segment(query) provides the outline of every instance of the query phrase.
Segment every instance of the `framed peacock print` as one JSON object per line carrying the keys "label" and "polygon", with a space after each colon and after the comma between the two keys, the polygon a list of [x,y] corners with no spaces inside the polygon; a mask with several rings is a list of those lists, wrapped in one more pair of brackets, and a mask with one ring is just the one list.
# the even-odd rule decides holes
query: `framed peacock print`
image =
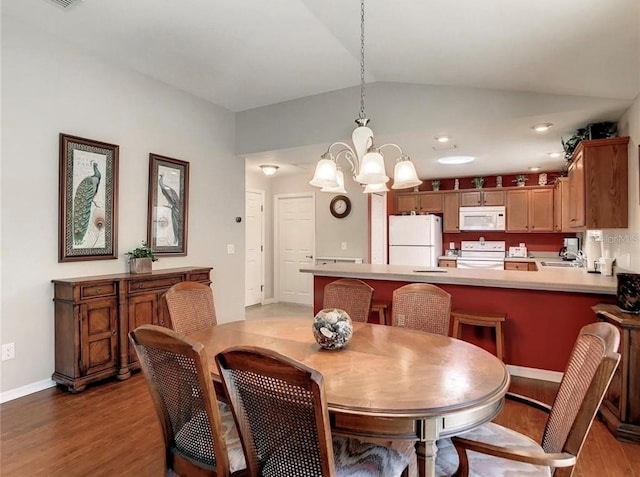
{"label": "framed peacock print", "polygon": [[164,255],[183,256],[187,255],[187,236],[189,185],[189,163],[175,159],[158,155],[150,153],[148,214],[147,233],[147,242],[149,246],[156,255]]}
{"label": "framed peacock print", "polygon": [[118,166],[119,146],[60,133],[59,143],[59,262],[90,260],[117,259],[117,218]]}

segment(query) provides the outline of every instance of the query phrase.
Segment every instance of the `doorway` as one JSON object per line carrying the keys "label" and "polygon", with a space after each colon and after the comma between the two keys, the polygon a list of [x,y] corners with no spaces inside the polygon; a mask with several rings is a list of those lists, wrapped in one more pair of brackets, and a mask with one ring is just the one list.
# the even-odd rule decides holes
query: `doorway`
{"label": "doorway", "polygon": [[300,269],[314,264],[315,248],[315,193],[300,193],[298,194],[278,194],[274,196],[275,228],[274,233],[275,295],[279,301],[311,306],[313,302],[313,275],[309,273],[300,273]]}
{"label": "doorway", "polygon": [[245,306],[249,306],[262,303],[264,296],[264,238],[265,233],[264,220],[264,202],[265,196],[264,191],[247,190],[245,202],[246,206],[245,215],[246,219],[245,232]]}

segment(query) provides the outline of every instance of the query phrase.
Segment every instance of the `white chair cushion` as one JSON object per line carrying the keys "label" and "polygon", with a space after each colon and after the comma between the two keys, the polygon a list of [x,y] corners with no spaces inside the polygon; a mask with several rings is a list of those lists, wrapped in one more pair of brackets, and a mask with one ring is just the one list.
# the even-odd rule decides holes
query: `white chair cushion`
{"label": "white chair cushion", "polygon": [[[467,451],[469,463],[469,477],[508,477],[551,476],[551,469],[546,466],[539,466],[491,456],[471,451]],[[509,429],[493,423],[487,423],[479,427],[461,435],[467,439],[506,447],[516,450],[544,453],[540,445],[528,437]],[[458,455],[450,439],[443,439],[437,442],[438,450],[436,464],[436,475],[440,477],[451,476],[458,468]]]}
{"label": "white chair cushion", "polygon": [[340,437],[333,437],[333,447],[336,473],[337,477],[399,477],[410,462],[408,457],[392,449],[374,444]]}

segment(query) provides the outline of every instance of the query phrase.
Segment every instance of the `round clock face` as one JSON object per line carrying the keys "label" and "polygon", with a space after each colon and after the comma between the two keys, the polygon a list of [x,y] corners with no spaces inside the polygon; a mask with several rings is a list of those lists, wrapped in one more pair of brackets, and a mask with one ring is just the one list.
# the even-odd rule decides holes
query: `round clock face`
{"label": "round clock face", "polygon": [[346,217],[350,213],[351,207],[351,203],[348,197],[342,195],[338,195],[331,200],[330,207],[330,211],[334,217],[338,218],[342,218]]}

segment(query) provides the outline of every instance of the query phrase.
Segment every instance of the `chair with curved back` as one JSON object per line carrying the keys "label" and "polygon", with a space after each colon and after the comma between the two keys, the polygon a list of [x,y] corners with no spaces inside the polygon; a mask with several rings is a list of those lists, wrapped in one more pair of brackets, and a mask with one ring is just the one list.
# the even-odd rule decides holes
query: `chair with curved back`
{"label": "chair with curved back", "polygon": [[322,374],[301,363],[272,350],[254,347],[234,347],[221,352],[215,357],[223,384],[229,397],[247,459],[247,466],[251,476],[315,476],[334,477],[338,476],[383,477],[406,476],[409,458],[395,451],[385,447],[340,437],[332,437]]}
{"label": "chair with curved back", "polygon": [[367,322],[371,308],[372,299],[374,290],[371,286],[360,280],[356,279],[338,279],[326,285],[324,289],[323,308],[337,308],[346,311],[350,317],[354,322]]}
{"label": "chair with curved back", "polygon": [[169,327],[175,331],[182,334],[189,334],[194,332],[217,324],[216,313],[214,303],[213,293],[210,287],[201,283],[185,281],[175,284],[167,291],[163,298],[169,315]]}
{"label": "chair with curved back", "polygon": [[424,283],[407,284],[393,291],[392,303],[392,326],[400,326],[445,336],[449,335],[449,327],[451,307],[451,295],[437,286]]}
{"label": "chair with curved back", "polygon": [[153,325],[143,325],[129,333],[129,338],[136,351],[145,378],[162,428],[165,447],[166,468],[181,476],[222,477],[247,475],[245,458],[229,406],[217,402],[207,359],[203,345],[164,327]]}
{"label": "chair with curved back", "polygon": [[[524,435],[494,423],[489,423],[453,439],[454,448],[449,438],[438,442],[437,465],[441,475],[450,475],[486,477],[513,476],[517,475],[566,477],[571,476],[590,428],[620,359],[617,352],[620,340],[619,330],[611,324],[602,322],[584,326],[579,333],[552,407],[521,395],[507,394],[508,397],[549,414],[543,435],[541,445]],[[459,466],[459,473],[454,473]]]}

